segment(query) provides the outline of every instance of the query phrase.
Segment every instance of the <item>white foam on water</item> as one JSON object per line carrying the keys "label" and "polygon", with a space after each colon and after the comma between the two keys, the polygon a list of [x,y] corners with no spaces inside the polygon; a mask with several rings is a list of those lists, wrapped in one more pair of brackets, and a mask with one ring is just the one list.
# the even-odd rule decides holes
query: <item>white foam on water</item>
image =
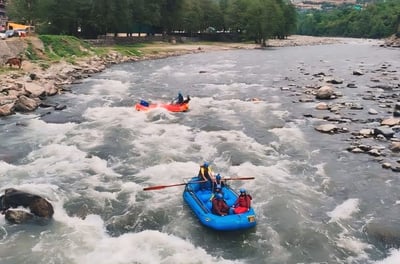
{"label": "white foam on water", "polygon": [[[126,70],[118,69],[114,67],[111,67],[101,73],[101,77],[106,78],[108,78],[112,80],[122,80],[127,79],[129,80],[132,76],[127,75],[127,71]],[[96,80],[96,77],[93,77],[89,79],[85,79],[85,81],[89,81]],[[130,75],[134,74],[136,74],[131,72]]]}
{"label": "white foam on water", "polygon": [[28,143],[37,144],[44,144],[50,142],[59,142],[63,140],[67,137],[66,134],[70,131],[76,128],[77,125],[73,123],[62,123],[64,124],[47,123],[42,120],[36,119],[30,119],[26,124],[24,128],[23,133],[18,140],[22,142],[24,141]]}
{"label": "white foam on water", "polygon": [[355,212],[356,214],[359,210],[359,203],[360,203],[359,199],[353,198],[345,201],[341,204],[336,207],[335,209],[330,212],[326,213],[331,218],[329,222],[335,222],[344,219],[350,219]]}
{"label": "white foam on water", "polygon": [[113,98],[117,97],[121,98],[125,98],[125,96],[128,92],[129,84],[118,80],[98,79],[92,79],[93,83],[89,92],[90,95],[95,95],[103,97],[106,96],[110,96]]}
{"label": "white foam on water", "polygon": [[274,128],[270,130],[270,131],[277,135],[280,141],[286,144],[290,143],[290,144],[298,149],[304,149],[304,145],[308,142],[305,140],[303,132],[299,128],[295,126],[290,126],[292,127]]}
{"label": "white foam on water", "polygon": [[[24,250],[31,247],[33,252],[37,253],[42,255],[42,261],[56,262],[59,256],[67,263],[95,263],[99,264],[118,263],[122,264],[139,263],[148,264],[159,263],[200,263],[218,263],[224,264],[233,263],[243,263],[245,262],[226,260],[217,256],[213,256],[207,253],[205,249],[196,246],[190,241],[179,238],[173,235],[157,231],[148,230],[137,233],[126,233],[117,237],[113,237],[109,236],[104,228],[105,224],[99,216],[95,215],[89,215],[84,219],[68,216],[63,208],[62,202],[57,202],[55,206],[54,222],[51,230],[43,232],[38,239],[32,239],[31,245],[23,246]],[[24,237],[21,235],[17,240]]]}
{"label": "white foam on water", "polygon": [[75,256],[72,252],[74,260],[78,263],[95,263],[99,264],[118,263],[138,263],[149,264],[162,263],[166,264],[187,263],[205,263],[219,263],[223,264],[234,263],[241,263],[243,262],[226,260],[219,257],[214,257],[206,253],[204,249],[195,246],[189,241],[184,240],[175,236],[155,231],[148,230],[134,234],[130,233],[114,238],[106,238],[92,244],[93,248],[85,254]]}
{"label": "white foam on water", "polygon": [[119,175],[107,167],[107,161],[101,159],[95,156],[88,156],[87,153],[80,150],[75,146],[70,146],[55,144],[51,144],[32,152],[28,155],[28,159],[32,160],[32,162],[26,165],[26,169],[33,173],[37,173],[38,176],[53,175],[57,177],[61,174],[64,175],[66,171],[70,174],[77,174],[81,171],[89,170],[94,173],[108,176],[119,177]]}
{"label": "white foam on water", "polygon": [[[368,255],[365,251],[372,248],[372,246],[359,240],[355,238],[353,238],[347,235],[341,235],[339,239],[336,241],[336,245],[348,251],[350,251],[354,253],[357,257],[352,256],[347,259],[352,261],[356,260],[360,261],[361,260],[366,260],[368,259]],[[353,262],[348,262],[351,263]]]}
{"label": "white foam on water", "polygon": [[17,168],[17,166],[10,164],[4,161],[0,160],[0,182],[2,177],[3,178],[5,177],[7,172],[9,171]]}

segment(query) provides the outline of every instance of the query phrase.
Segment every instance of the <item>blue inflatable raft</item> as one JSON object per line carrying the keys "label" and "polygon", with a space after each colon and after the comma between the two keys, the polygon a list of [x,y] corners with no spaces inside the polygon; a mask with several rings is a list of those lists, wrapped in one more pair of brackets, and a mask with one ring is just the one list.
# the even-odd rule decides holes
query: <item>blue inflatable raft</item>
{"label": "blue inflatable raft", "polygon": [[[240,214],[231,214],[224,216],[214,215],[211,210],[212,206],[213,191],[209,190],[202,190],[198,177],[194,177],[187,183],[183,194],[183,198],[203,225],[215,230],[226,231],[230,231],[246,229],[254,227],[256,224],[256,217],[253,207],[247,212]],[[227,202],[228,206],[232,206],[238,197],[237,193],[226,184],[222,189],[225,201]]]}

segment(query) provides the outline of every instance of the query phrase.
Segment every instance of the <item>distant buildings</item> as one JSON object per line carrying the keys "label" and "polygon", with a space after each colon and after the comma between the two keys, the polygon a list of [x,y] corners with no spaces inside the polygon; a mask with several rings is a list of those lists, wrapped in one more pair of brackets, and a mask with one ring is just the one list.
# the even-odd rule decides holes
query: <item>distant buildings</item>
{"label": "distant buildings", "polygon": [[0,0],[0,30],[5,30],[7,21],[8,21],[8,18],[6,14],[5,5],[6,0]]}
{"label": "distant buildings", "polygon": [[336,6],[342,5],[345,4],[351,4],[355,5],[356,4],[356,0],[291,0],[292,3],[296,8],[301,9],[322,9],[322,5],[325,4]]}

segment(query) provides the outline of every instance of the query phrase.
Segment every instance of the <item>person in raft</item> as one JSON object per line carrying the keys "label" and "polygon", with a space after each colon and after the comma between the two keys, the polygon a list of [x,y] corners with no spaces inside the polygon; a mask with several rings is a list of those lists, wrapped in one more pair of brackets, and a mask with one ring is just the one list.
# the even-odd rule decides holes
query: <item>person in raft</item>
{"label": "person in raft", "polygon": [[223,189],[221,188],[225,186],[225,184],[220,174],[218,173],[215,177],[215,181],[213,182],[214,192],[215,190],[219,185],[220,188],[218,189]]}
{"label": "person in raft", "polygon": [[187,97],[183,102],[183,104],[188,104],[191,99],[189,95],[187,95]]}
{"label": "person in raft", "polygon": [[212,202],[212,213],[220,216],[224,216],[229,214],[229,210],[230,210],[229,206],[228,206],[223,198],[223,196],[221,193],[217,193],[213,199]]}
{"label": "person in raft", "polygon": [[172,101],[174,105],[175,104],[183,104],[184,100],[184,98],[181,92],[179,92],[177,97]]}
{"label": "person in raft", "polygon": [[205,190],[203,189],[211,190],[212,184],[214,182],[214,178],[212,170],[208,162],[204,162],[203,165],[200,166],[200,169],[198,174],[198,178],[202,181],[204,181],[205,182],[201,183],[201,189]]}
{"label": "person in raft", "polygon": [[249,194],[247,194],[246,190],[242,188],[240,190],[240,194],[239,196],[233,205],[233,212],[236,214],[240,214],[249,211],[251,204],[252,196]]}

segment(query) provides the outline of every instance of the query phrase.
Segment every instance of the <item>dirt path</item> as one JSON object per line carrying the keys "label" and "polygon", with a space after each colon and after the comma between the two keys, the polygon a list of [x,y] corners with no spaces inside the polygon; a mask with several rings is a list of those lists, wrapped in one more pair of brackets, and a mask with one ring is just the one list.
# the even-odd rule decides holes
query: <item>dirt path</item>
{"label": "dirt path", "polygon": [[[243,49],[251,49],[260,48],[260,45],[256,44],[246,43],[211,42],[209,43],[202,42],[180,43],[174,44],[162,42],[157,42],[159,43],[146,44],[146,46],[138,49],[146,54],[157,53],[155,52],[178,51],[213,51],[220,50]],[[268,41],[267,45],[271,47],[297,46],[314,45],[318,45],[338,43],[342,43],[347,40],[343,38],[320,37],[304,36],[296,35],[292,35],[287,38],[282,40],[274,39]]]}

